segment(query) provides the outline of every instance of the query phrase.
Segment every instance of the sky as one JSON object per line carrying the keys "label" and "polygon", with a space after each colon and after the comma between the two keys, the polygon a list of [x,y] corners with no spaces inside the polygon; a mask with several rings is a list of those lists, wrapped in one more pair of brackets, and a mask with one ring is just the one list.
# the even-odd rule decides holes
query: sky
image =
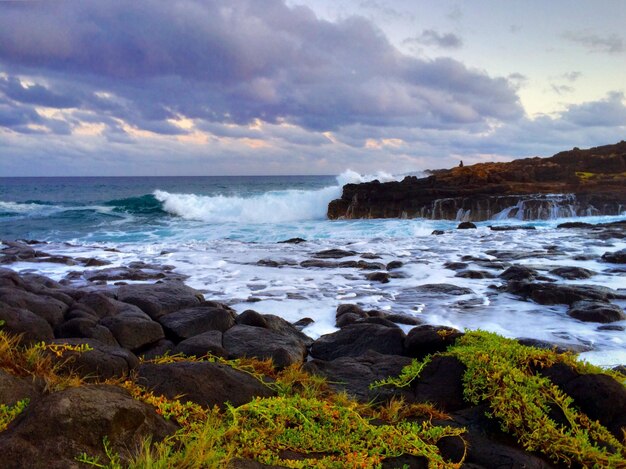
{"label": "sky", "polygon": [[615,143],[626,138],[626,3],[622,0],[474,0],[470,2],[443,0],[104,0],[94,1],[0,1],[0,176],[72,176],[338,174],[347,169],[368,173],[386,171],[395,174],[488,161],[502,161],[531,156],[548,156],[563,150]]}

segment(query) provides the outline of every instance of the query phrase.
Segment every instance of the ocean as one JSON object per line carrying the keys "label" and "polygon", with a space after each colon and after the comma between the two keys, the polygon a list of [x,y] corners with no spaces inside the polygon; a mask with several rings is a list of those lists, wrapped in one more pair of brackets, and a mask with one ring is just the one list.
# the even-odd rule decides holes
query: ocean
{"label": "ocean", "polygon": [[[388,174],[365,176],[349,171],[339,176],[141,177],[38,178],[0,178],[0,240],[32,239],[46,242],[45,252],[76,257],[95,257],[112,263],[106,267],[127,265],[134,261],[172,265],[177,273],[189,276],[185,283],[202,291],[207,299],[226,302],[240,313],[247,309],[276,314],[292,322],[308,316],[315,321],[303,331],[314,338],[334,330],[334,316],[338,303],[358,303],[366,309],[378,309],[416,317],[429,324],[494,331],[508,337],[524,337],[590,348],[580,357],[603,366],[626,364],[626,331],[601,328],[599,324],[580,322],[568,316],[565,305],[542,306],[493,289],[503,283],[494,269],[491,278],[458,278],[449,263],[463,261],[471,268],[483,269],[480,261],[496,259],[487,251],[504,250],[520,253],[513,263],[527,265],[546,273],[559,266],[581,266],[597,273],[589,279],[565,281],[574,284],[588,284],[619,288],[626,288],[626,273],[598,260],[604,252],[626,248],[626,239],[588,239],[584,231],[556,229],[560,222],[581,220],[594,224],[626,219],[626,213],[616,217],[580,217],[525,221],[504,218],[478,223],[477,230],[455,230],[458,222],[420,219],[326,220],[327,202],[340,196],[343,183],[394,179]],[[334,247],[357,252],[351,259],[382,263],[401,261],[402,265],[388,284],[366,279],[367,271],[342,267],[306,268],[299,265],[317,252]],[[80,283],[70,272],[96,269],[62,264],[20,262],[3,266],[22,272],[38,272],[59,281],[69,277]],[[469,288],[474,292],[463,296],[425,295],[413,291],[417,285],[447,283]],[[515,225],[534,225],[536,230],[492,231],[488,225]],[[307,240],[299,244],[279,243],[292,237]],[[445,235],[433,236],[433,230],[446,230]],[[626,320],[615,325],[626,326]]]}

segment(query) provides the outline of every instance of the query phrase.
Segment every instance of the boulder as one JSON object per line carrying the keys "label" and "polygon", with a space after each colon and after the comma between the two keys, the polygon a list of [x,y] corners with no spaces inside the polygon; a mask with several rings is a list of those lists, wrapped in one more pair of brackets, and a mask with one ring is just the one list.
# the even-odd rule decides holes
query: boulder
{"label": "boulder", "polygon": [[167,282],[148,285],[137,284],[121,286],[115,292],[117,300],[137,306],[146,313],[153,319],[157,319],[166,314],[174,312],[184,308],[196,306],[204,301],[202,293],[185,285],[180,282]]}
{"label": "boulder", "polygon": [[374,281],[382,283],[389,283],[390,275],[388,272],[374,272],[366,275],[366,279],[370,281]]}
{"label": "boulder", "polygon": [[115,316],[103,318],[99,323],[109,329],[119,344],[123,347],[132,351],[136,351],[165,337],[163,329],[159,323],[150,319],[146,314],[142,313],[138,314],[130,313],[122,313]]}
{"label": "boulder", "polygon": [[0,290],[0,302],[13,307],[27,310],[44,319],[54,328],[63,321],[64,314],[68,309],[68,305],[50,296],[37,295],[21,289],[2,287]]}
{"label": "boulder", "polygon": [[359,357],[343,356],[330,361],[314,359],[305,363],[303,369],[309,373],[325,377],[332,389],[338,392],[344,391],[361,402],[379,402],[389,400],[393,397],[409,397],[409,393],[403,389],[387,386],[370,389],[371,383],[393,376],[398,376],[404,367],[409,365],[413,361],[409,358],[397,355],[382,354],[374,351],[368,351]]}
{"label": "boulder", "polygon": [[114,454],[121,453],[123,462],[129,458],[129,451],[139,448],[145,438],[150,437],[155,443],[176,431],[177,426],[159,416],[153,407],[134,399],[124,390],[115,386],[98,385],[92,386],[71,387],[34,401],[0,436],[0,451],[3,455],[3,467],[9,469],[31,468],[36,469],[62,469],[83,467],[75,460],[82,452],[108,462],[102,440],[107,437],[110,449]]}
{"label": "boulder", "polygon": [[605,262],[622,264],[626,264],[626,248],[618,251],[612,252],[607,252],[603,254],[602,258]]}
{"label": "boulder", "polygon": [[507,291],[544,305],[561,304],[571,305],[576,302],[586,300],[607,302],[611,299],[621,299],[626,298],[626,295],[610,288],[592,285],[571,285],[542,282],[531,283],[510,281],[507,286]]}
{"label": "boulder", "polygon": [[476,229],[477,227],[474,223],[470,222],[461,222],[457,227],[457,229]]}
{"label": "boulder", "polygon": [[470,406],[463,398],[463,378],[466,368],[460,361],[453,357],[441,356],[434,356],[432,359],[422,370],[419,377],[410,384],[411,402],[429,402],[445,412],[453,412]]}
{"label": "boulder", "polygon": [[466,269],[468,270],[463,270],[456,273],[455,277],[463,278],[478,279],[488,279],[495,278],[495,275],[491,273],[486,271],[478,270]]}
{"label": "boulder", "polygon": [[256,397],[270,397],[276,395],[271,389],[249,374],[218,363],[206,362],[179,362],[167,364],[158,364],[144,363],[138,369],[138,383],[158,395],[163,395],[172,399],[176,398],[182,401],[191,401],[206,407],[212,407],[216,405],[224,409],[227,402],[236,407],[249,402]]}
{"label": "boulder", "polygon": [[8,372],[0,368],[0,404],[11,406],[16,404],[19,400],[28,399],[31,403],[42,394],[43,386],[37,384],[31,379],[12,375]]}
{"label": "boulder", "polygon": [[76,338],[72,339],[56,339],[50,342],[56,344],[66,344],[74,346],[85,344],[91,349],[83,352],[67,351],[63,352],[62,356],[58,356],[54,354],[49,355],[59,364],[62,371],[71,372],[75,373],[84,378],[88,378],[97,381],[112,378],[118,378],[127,376],[139,365],[139,361],[133,353],[124,348],[107,345],[93,339]]}
{"label": "boulder", "polygon": [[67,320],[55,328],[55,338],[93,338],[107,345],[118,346],[120,345],[110,330],[106,327],[97,323],[96,319],[88,318],[82,318],[78,317]]}
{"label": "boulder", "polygon": [[403,343],[405,335],[401,329],[377,324],[351,324],[333,333],[324,335],[317,339],[311,347],[311,355],[315,358],[329,361],[343,356],[356,357],[362,355],[370,350],[389,355],[401,355],[403,351]]}
{"label": "boulder", "polygon": [[182,341],[173,350],[174,353],[183,353],[184,355],[191,356],[202,357],[208,354],[216,356],[225,357],[227,356],[227,352],[223,347],[223,334],[218,330],[210,330]]}
{"label": "boulder", "polygon": [[244,325],[237,325],[224,332],[222,343],[225,350],[230,358],[251,357],[262,359],[272,359],[276,367],[284,367],[296,363],[302,363],[307,353],[307,344],[296,335],[283,333],[266,328]]}
{"label": "boulder", "polygon": [[163,327],[165,333],[175,341],[181,341],[211,330],[223,332],[235,325],[236,314],[233,310],[216,307],[200,305],[195,307],[187,308],[161,316],[158,321]]}
{"label": "boulder", "polygon": [[22,341],[26,343],[33,343],[41,341],[48,341],[54,338],[53,330],[49,322],[37,315],[25,309],[12,307],[0,301],[0,320],[4,321],[3,330],[16,335],[22,335]]}
{"label": "boulder", "polygon": [[577,301],[571,305],[568,311],[568,315],[578,320],[586,322],[609,323],[617,321],[626,320],[626,315],[621,307],[614,304],[596,301]]}
{"label": "boulder", "polygon": [[443,326],[421,325],[411,329],[405,338],[404,345],[405,355],[416,358],[422,358],[426,355],[444,351],[451,345],[453,345],[457,338],[463,335],[463,333],[453,328]]}
{"label": "boulder", "polygon": [[540,275],[537,270],[525,266],[519,265],[513,265],[500,274],[499,278],[509,281],[518,281],[533,280]]}

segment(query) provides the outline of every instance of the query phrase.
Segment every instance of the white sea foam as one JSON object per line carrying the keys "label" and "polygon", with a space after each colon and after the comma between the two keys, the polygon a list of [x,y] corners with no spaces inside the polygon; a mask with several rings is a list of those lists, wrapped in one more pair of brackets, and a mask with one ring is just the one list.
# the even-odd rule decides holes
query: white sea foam
{"label": "white sea foam", "polygon": [[288,190],[272,191],[250,197],[217,195],[209,196],[190,194],[171,193],[157,189],[153,194],[163,205],[163,209],[169,213],[187,220],[194,220],[215,223],[237,222],[244,223],[276,223],[311,220],[325,220],[328,203],[332,200],[340,197],[343,185],[350,183],[360,183],[377,179],[382,182],[395,180],[394,176],[381,172],[371,175],[362,175],[351,170],[347,170],[337,177],[337,185],[315,190]]}

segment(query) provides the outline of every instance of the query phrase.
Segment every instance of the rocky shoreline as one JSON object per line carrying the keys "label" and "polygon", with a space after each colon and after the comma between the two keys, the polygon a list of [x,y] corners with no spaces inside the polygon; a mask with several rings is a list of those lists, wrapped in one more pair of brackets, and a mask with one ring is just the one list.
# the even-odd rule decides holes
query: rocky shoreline
{"label": "rocky shoreline", "polygon": [[626,141],[615,144],[582,150],[577,148],[557,154],[549,158],[534,158],[520,159],[507,163],[484,163],[444,170],[432,171],[430,176],[423,178],[408,176],[399,182],[382,183],[378,181],[345,185],[341,198],[331,201],[328,207],[328,218],[334,219],[381,218],[419,218],[476,221],[488,220],[496,216],[526,220],[595,215],[619,215],[626,209]]}
{"label": "rocky shoreline", "polygon": [[[45,253],[45,245],[33,242],[4,242],[0,262],[9,268],[0,268],[0,313],[2,341],[12,345],[4,347],[0,375],[0,403],[7,409],[29,402],[0,434],[0,445],[6,467],[88,467],[89,458],[99,457],[101,462],[120,452],[126,459],[147,436],[154,443],[171,437],[184,425],[174,419],[165,420],[155,406],[137,399],[121,383],[126,383],[174,402],[190,401],[206,409],[240,407],[256,399],[274,399],[280,394],[271,383],[279,373],[298,372],[325,378],[329,392],[346,392],[353,400],[380,408],[401,398],[404,406],[430,404],[447,416],[433,419],[433,424],[462,429],[462,435],[443,438],[436,443],[437,451],[447,464],[460,463],[466,468],[568,466],[563,459],[550,460],[554,455],[525,450],[519,439],[504,431],[497,417],[487,417],[489,401],[472,402],[467,396],[467,362],[445,350],[469,335],[448,327],[425,325],[413,317],[374,310],[365,310],[357,304],[341,304],[336,311],[337,331],[314,340],[301,331],[313,320],[307,317],[292,324],[281,318],[249,309],[238,315],[227,303],[206,300],[202,293],[183,284],[184,278],[167,266],[137,263],[112,269],[97,259],[54,256]],[[611,375],[599,371],[587,372],[550,351],[531,373],[546,377],[572,400],[574,406],[592,420],[597,420],[621,444],[626,423],[626,391],[622,366]],[[626,291],[603,287],[555,282],[534,269],[512,263],[498,275],[504,283],[500,290],[543,305],[567,304],[572,318],[618,328],[610,323],[626,319],[623,309],[613,302],[626,299]],[[36,273],[17,273],[10,268],[14,262],[57,262],[86,268],[80,276],[60,283]],[[38,347],[40,360],[51,361],[55,375],[75,378],[74,385],[57,385],[35,368],[17,367],[16,350]],[[375,382],[399,376],[416,360],[426,360],[419,374],[407,386],[370,386]],[[591,234],[624,237],[625,222],[597,226],[566,226],[562,229],[587,229]],[[381,457],[382,467],[426,467],[427,461],[421,456]],[[463,288],[449,284],[420,285],[416,294],[463,295]],[[271,361],[272,365],[262,374],[243,371],[237,363],[250,358]],[[337,249],[321,251],[312,262],[338,262],[347,252]],[[268,467],[243,454],[230,458],[230,467]],[[608,251],[602,258],[619,269],[626,261],[625,251]],[[580,268],[566,268],[554,274],[566,279],[586,278],[590,273]],[[302,461],[315,456],[292,448],[290,453],[281,453],[280,461]],[[520,343],[551,350],[554,344],[522,339]],[[390,275],[396,265],[376,266],[376,273]],[[616,457],[626,458],[623,447],[606,450]],[[163,360],[162,356],[211,358]],[[414,326],[406,334],[398,324]],[[351,267],[368,270],[369,265],[361,265]],[[317,264],[305,268],[325,268]],[[19,343],[9,338],[20,336]]]}

